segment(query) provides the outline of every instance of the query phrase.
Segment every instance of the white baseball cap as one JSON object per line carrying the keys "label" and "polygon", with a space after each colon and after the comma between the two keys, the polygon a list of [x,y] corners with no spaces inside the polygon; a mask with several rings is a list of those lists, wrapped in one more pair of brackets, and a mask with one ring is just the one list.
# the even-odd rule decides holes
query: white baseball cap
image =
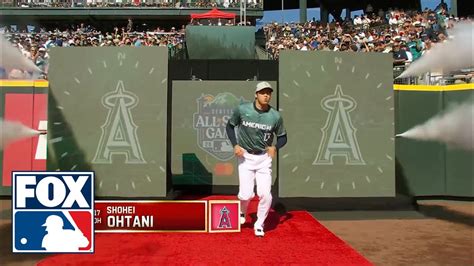
{"label": "white baseball cap", "polygon": [[256,89],[255,92],[258,92],[266,88],[272,89],[270,90],[273,91],[273,90],[272,86],[267,82],[263,81],[261,82],[260,82],[256,85]]}

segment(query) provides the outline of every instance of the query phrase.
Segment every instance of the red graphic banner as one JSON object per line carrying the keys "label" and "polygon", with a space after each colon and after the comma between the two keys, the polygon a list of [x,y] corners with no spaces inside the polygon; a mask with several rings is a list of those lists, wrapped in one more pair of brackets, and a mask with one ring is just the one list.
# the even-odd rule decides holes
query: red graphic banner
{"label": "red graphic banner", "polygon": [[100,201],[95,201],[95,232],[160,232],[164,231],[169,232],[207,232],[207,201]]}

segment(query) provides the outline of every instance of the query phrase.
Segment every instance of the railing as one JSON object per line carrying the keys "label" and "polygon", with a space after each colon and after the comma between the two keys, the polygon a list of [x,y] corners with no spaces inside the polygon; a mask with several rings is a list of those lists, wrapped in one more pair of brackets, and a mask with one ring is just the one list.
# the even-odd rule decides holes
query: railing
{"label": "railing", "polygon": [[447,74],[443,74],[431,72],[426,73],[417,77],[397,78],[407,67],[408,69],[409,64],[405,64],[407,65],[394,66],[393,70],[394,84],[413,85],[450,85],[455,84],[470,83],[474,82],[474,68],[468,69],[464,69]]}
{"label": "railing", "polygon": [[400,78],[396,78],[399,76],[405,71],[408,66],[408,64],[404,65],[398,65],[393,67],[393,72],[394,84],[404,84],[409,85],[409,84],[413,85],[418,84],[418,78],[414,77]]}

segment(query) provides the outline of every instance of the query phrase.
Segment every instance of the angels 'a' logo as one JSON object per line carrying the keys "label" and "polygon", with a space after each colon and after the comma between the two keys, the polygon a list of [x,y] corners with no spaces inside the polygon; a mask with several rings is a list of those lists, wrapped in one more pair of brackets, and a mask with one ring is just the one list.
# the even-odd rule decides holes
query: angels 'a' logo
{"label": "angels 'a' logo", "polygon": [[321,107],[329,113],[326,123],[322,129],[321,128],[323,135],[319,147],[317,156],[312,165],[333,165],[333,156],[341,156],[346,158],[346,165],[366,165],[361,154],[356,136],[357,129],[352,125],[351,119],[349,113],[358,107],[356,101],[351,97],[342,93],[341,85],[337,85],[336,88],[335,93],[322,99],[321,103]]}
{"label": "angels 'a' logo", "polygon": [[137,134],[137,126],[134,122],[130,110],[134,108],[138,103],[138,97],[130,91],[126,91],[122,80],[117,82],[116,90],[105,94],[102,98],[102,102],[103,106],[109,109],[106,120],[102,127],[102,134],[94,157],[91,163],[102,164],[112,164],[112,155],[116,154],[125,155],[125,164],[141,164],[146,163],[143,156]]}
{"label": "angels 'a' logo", "polygon": [[224,228],[232,228],[231,221],[229,215],[230,211],[224,206],[220,211],[220,216],[219,223],[217,227],[221,229]]}
{"label": "angels 'a' logo", "polygon": [[226,125],[232,114],[234,108],[244,101],[243,97],[239,99],[231,93],[225,92],[215,96],[207,94],[208,95],[202,95],[197,100],[198,113],[194,113],[193,122],[193,126],[197,133],[197,143],[199,147],[217,159],[223,161],[227,161],[233,157],[233,148],[229,140],[225,131]]}

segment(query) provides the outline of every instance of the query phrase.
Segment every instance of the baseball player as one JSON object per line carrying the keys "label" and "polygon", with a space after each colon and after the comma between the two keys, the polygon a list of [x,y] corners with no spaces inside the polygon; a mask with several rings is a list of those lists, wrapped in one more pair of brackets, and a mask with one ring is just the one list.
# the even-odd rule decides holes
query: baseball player
{"label": "baseball player", "polygon": [[[239,189],[238,197],[241,201],[241,206],[240,223],[245,223],[246,212],[249,202],[254,196],[254,187],[256,183],[259,200],[257,215],[257,220],[254,225],[255,236],[264,237],[264,222],[270,209],[272,201],[271,188],[272,179],[271,174],[272,161],[276,154],[277,150],[283,147],[287,141],[286,131],[283,125],[283,120],[280,114],[276,109],[269,105],[273,90],[271,86],[268,82],[261,82],[257,84],[255,92],[255,101],[251,103],[244,103],[238,106],[234,111],[226,126],[226,132],[234,148],[234,154],[238,157]],[[277,144],[273,145],[274,134],[277,138],[276,143]],[[237,133],[238,139],[234,130],[235,127],[238,127]]]}

